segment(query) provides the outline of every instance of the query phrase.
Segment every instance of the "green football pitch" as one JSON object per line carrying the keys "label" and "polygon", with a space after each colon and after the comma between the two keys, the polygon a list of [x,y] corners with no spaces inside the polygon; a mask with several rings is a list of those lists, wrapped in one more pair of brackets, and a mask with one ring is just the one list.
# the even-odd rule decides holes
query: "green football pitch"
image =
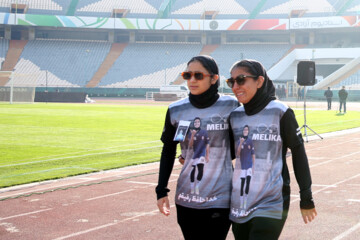
{"label": "green football pitch", "polygon": [[[59,178],[144,163],[159,161],[162,145],[160,138],[167,108],[165,104],[158,105],[112,104],[74,104],[50,103],[18,104],[0,103],[0,188],[39,181]],[[351,128],[360,127],[360,112],[349,112],[345,115],[340,115],[333,111],[309,110],[307,114],[307,124],[319,134]],[[300,127],[303,123],[303,110],[295,110]],[[313,134],[308,130],[308,135]]]}

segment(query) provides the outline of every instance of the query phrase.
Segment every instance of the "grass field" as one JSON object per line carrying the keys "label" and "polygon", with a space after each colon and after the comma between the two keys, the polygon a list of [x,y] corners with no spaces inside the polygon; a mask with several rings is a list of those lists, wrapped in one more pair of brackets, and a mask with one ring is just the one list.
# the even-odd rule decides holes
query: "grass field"
{"label": "grass field", "polygon": [[[0,187],[5,187],[33,182],[122,167],[135,164],[159,161],[162,144],[159,139],[162,131],[167,105],[123,105],[101,104],[66,104],[54,103],[16,104],[0,103]],[[351,128],[360,127],[360,112],[349,112],[345,115],[340,115],[333,111],[307,110],[307,124],[319,134]],[[303,110],[295,110],[300,127],[303,123]],[[308,130],[308,135],[313,134]]]}

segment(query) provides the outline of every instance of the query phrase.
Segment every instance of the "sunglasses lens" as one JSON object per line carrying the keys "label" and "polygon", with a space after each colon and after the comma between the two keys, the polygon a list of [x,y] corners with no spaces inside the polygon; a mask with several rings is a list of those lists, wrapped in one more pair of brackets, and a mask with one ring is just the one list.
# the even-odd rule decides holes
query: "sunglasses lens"
{"label": "sunglasses lens", "polygon": [[243,85],[245,82],[245,77],[240,75],[241,76],[239,76],[235,79],[237,84],[239,85]]}
{"label": "sunglasses lens", "polygon": [[244,84],[246,80],[245,81],[245,76],[241,75],[235,78],[236,79],[230,78],[226,80],[227,84],[230,88],[233,88],[234,86],[235,81],[239,86],[244,85]]}
{"label": "sunglasses lens", "polygon": [[232,88],[234,84],[234,80],[231,78],[230,78],[226,80],[227,85],[231,88]]}
{"label": "sunglasses lens", "polygon": [[182,76],[185,80],[187,80],[191,79],[191,75],[193,75],[189,72],[184,72],[183,71]]}
{"label": "sunglasses lens", "polygon": [[198,80],[202,80],[204,77],[203,73],[200,73],[196,72],[195,74],[194,72],[195,79]]}

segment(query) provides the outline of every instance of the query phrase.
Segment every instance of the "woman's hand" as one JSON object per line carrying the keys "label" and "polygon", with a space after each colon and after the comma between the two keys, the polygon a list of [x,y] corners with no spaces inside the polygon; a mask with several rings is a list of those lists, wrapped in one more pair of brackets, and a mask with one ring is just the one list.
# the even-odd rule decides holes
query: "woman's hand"
{"label": "woman's hand", "polygon": [[181,156],[183,155],[179,155],[178,157],[178,161],[179,161],[181,165],[184,165],[185,159]]}
{"label": "woman's hand", "polygon": [[301,209],[301,213],[305,224],[307,224],[307,223],[312,221],[313,220],[314,220],[317,215],[316,209],[314,208],[310,209]]}
{"label": "woman's hand", "polygon": [[160,212],[166,216],[170,215],[170,206],[168,196],[166,196],[157,200],[157,205],[159,209]]}

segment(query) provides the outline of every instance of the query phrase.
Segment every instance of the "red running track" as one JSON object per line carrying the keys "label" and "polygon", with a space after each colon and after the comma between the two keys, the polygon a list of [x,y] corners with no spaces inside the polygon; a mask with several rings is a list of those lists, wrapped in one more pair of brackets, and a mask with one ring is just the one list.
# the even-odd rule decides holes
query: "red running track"
{"label": "red running track", "polygon": [[[176,222],[176,212],[172,204],[171,215],[166,217],[158,213],[154,191],[157,181],[158,163],[155,163],[69,178],[59,180],[8,188],[0,189],[0,239],[4,240],[25,239],[127,239],[170,240],[183,239],[179,228]],[[305,146],[308,154],[313,180],[313,192],[318,215],[314,222],[304,225],[299,209],[298,188],[292,172],[292,197],[289,215],[280,239],[331,239],[335,240],[346,239],[359,239],[360,229],[360,128],[335,134],[326,134],[322,140],[316,136],[311,136]],[[177,177],[181,166],[176,165],[170,180],[169,186],[171,190],[170,198],[173,205],[174,192]],[[227,240],[234,239],[230,230]],[[291,169],[291,160],[287,159]]]}

